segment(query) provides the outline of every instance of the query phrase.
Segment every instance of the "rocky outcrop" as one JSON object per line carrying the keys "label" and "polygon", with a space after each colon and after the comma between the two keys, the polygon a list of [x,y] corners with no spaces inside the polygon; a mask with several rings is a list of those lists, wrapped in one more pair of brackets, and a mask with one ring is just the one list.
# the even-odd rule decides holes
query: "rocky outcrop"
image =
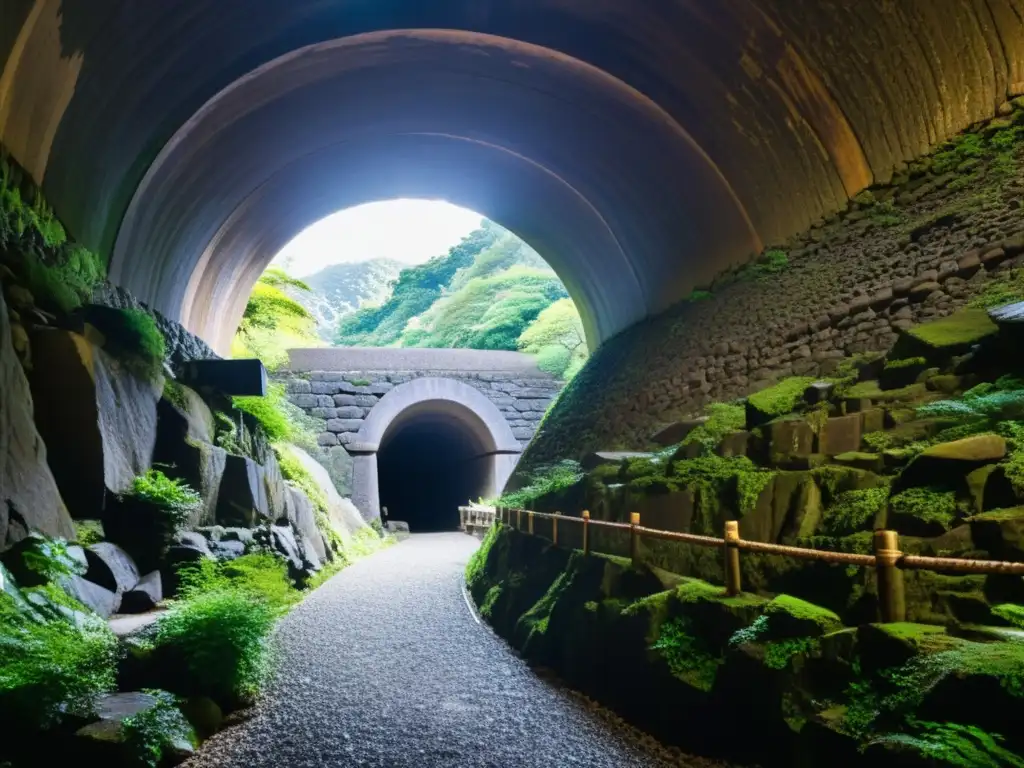
{"label": "rocky outcrop", "polygon": [[291,445],[288,449],[314,480],[324,493],[327,505],[327,518],[333,530],[346,540],[357,531],[365,527],[365,523],[355,505],[348,499],[341,496],[335,487],[328,472],[322,464],[300,448]]}
{"label": "rocky outcrop", "polygon": [[34,363],[31,379],[33,395],[38,403],[37,423],[49,450],[49,462],[72,516],[79,519],[95,519],[107,504],[108,495],[120,493],[131,487],[134,478],[150,468],[157,434],[157,403],[161,396],[163,381],[147,381],[137,376],[83,335],[55,329],[40,329],[32,335]]}
{"label": "rocky outcrop", "polygon": [[0,294],[0,550],[5,549],[34,530],[53,536],[74,538],[74,529],[48,463],[47,447],[38,430],[34,419],[35,407],[29,384],[12,343],[10,318],[4,298]]}

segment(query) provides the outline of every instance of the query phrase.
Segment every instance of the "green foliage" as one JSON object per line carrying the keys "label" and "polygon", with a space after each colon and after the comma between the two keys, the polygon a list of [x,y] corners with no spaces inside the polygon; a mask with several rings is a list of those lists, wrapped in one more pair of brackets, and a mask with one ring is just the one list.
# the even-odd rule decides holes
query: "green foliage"
{"label": "green foliage", "polygon": [[450,249],[447,255],[434,258],[424,264],[402,270],[394,283],[391,296],[382,306],[363,308],[341,319],[337,335],[337,343],[342,346],[388,346],[397,342],[411,319],[427,311],[449,286],[457,271],[471,265],[476,257],[495,243],[501,234],[497,228],[484,227],[471,233],[458,245]]}
{"label": "green foliage", "polygon": [[891,512],[916,518],[926,523],[936,523],[947,529],[951,526],[957,515],[956,495],[954,491],[949,491],[941,488],[925,487],[913,487],[905,490],[889,499]]}
{"label": "green foliage", "polygon": [[945,143],[932,156],[932,171],[937,174],[944,174],[954,170],[967,159],[985,156],[986,152],[982,135],[973,133],[966,133],[958,136]]}
{"label": "green foliage", "polygon": [[227,590],[235,590],[251,595],[253,599],[267,603],[274,611],[283,612],[301,599],[301,594],[290,579],[286,562],[275,555],[264,553],[252,553],[224,563],[206,559],[179,569],[180,586],[179,595],[187,601],[206,594]]}
{"label": "green foliage", "polygon": [[189,404],[187,395],[184,386],[177,381],[167,378],[164,383],[163,398],[179,409],[184,411],[188,409]]}
{"label": "green foliage", "polygon": [[8,153],[0,150],[0,248],[14,250],[14,246],[19,244],[30,249],[34,244],[46,249],[54,249],[66,243],[65,230],[45,200],[41,191]]}
{"label": "green foliage", "polygon": [[83,547],[88,547],[104,540],[105,538],[103,527],[101,522],[97,520],[83,520],[74,522],[76,531],[75,542]]}
{"label": "green foliage", "polygon": [[232,357],[255,357],[260,359],[269,370],[277,370],[288,362],[287,349],[291,347],[317,346],[321,343],[315,332],[316,319],[304,306],[286,293],[286,289],[302,292],[311,290],[308,285],[277,268],[270,268],[263,273],[255,285],[248,301],[232,346]]}
{"label": "green foliage", "polygon": [[774,480],[776,473],[769,470],[760,471],[750,470],[742,470],[737,473],[737,495],[739,503],[739,511],[741,515],[746,514],[753,511],[765,488]]}
{"label": "green foliage", "polygon": [[537,356],[539,368],[557,377],[570,378],[583,365],[589,354],[580,316],[572,299],[565,298],[556,301],[541,311],[534,322],[527,327],[518,338],[517,345],[520,350]]}
{"label": "green foliage", "polygon": [[713,294],[710,290],[693,289],[684,300],[691,303],[696,303],[713,298]]}
{"label": "green foliage", "polygon": [[285,441],[292,438],[294,429],[284,405],[286,398],[284,385],[277,383],[268,384],[267,396],[261,397],[234,397],[232,401],[235,408],[248,414],[256,419],[262,427],[268,438],[272,441]]}
{"label": "green foliage", "polygon": [[62,595],[60,605],[74,606],[78,612],[74,621],[64,618],[61,611],[46,619],[28,604],[24,597],[8,579],[8,585],[0,593],[0,719],[13,731],[22,726],[34,729],[49,728],[69,716],[86,716],[92,712],[94,698],[114,687],[117,641],[103,620],[91,614],[82,606]]}
{"label": "green foliage", "polygon": [[820,640],[815,637],[800,637],[768,642],[765,647],[764,663],[768,668],[780,670],[788,668],[791,658],[798,655],[810,655],[820,647]]}
{"label": "green foliage", "polygon": [[583,479],[584,475],[578,462],[570,460],[564,460],[556,464],[538,467],[534,472],[529,475],[527,484],[519,490],[504,494],[498,501],[498,506],[520,509],[526,509],[540,497],[566,489]]}
{"label": "green foliage", "polygon": [[992,607],[992,613],[995,615],[1007,621],[1016,627],[1024,630],[1024,606],[1012,604],[1003,604]]}
{"label": "green foliage", "polygon": [[744,405],[737,403],[711,403],[705,409],[706,421],[691,431],[683,441],[683,445],[700,444],[705,453],[712,453],[724,437],[730,433],[744,428],[746,423],[746,415]]}
{"label": "green foliage", "polygon": [[432,347],[516,350],[520,337],[543,310],[559,299],[568,298],[564,287],[553,273],[518,266],[491,277],[473,279],[458,291],[440,299],[420,319],[420,329],[426,333],[419,336],[418,346]]}
{"label": "green foliage", "polygon": [[71,312],[90,300],[94,289],[106,276],[106,267],[101,259],[83,247],[75,245],[64,245],[48,255],[48,259],[44,262],[41,256],[31,253],[21,254],[19,273],[20,278],[40,305],[65,313]]}
{"label": "green foliage", "polygon": [[1003,745],[1004,740],[1002,736],[991,734],[976,726],[951,723],[920,722],[914,721],[912,733],[890,733],[871,739],[868,744],[895,744],[903,751],[912,749],[925,758],[938,761],[942,764],[962,768],[1024,768],[1024,758],[1006,749]]}
{"label": "green foliage", "polygon": [[905,219],[903,212],[896,206],[892,199],[875,202],[868,211],[871,220],[877,225],[883,227],[895,226],[901,224]]}
{"label": "green foliage", "polygon": [[37,575],[39,582],[55,582],[62,578],[74,575],[81,575],[85,572],[80,562],[70,555],[65,541],[33,532],[26,539],[19,543],[19,552],[24,568]]}
{"label": "green foliage", "polygon": [[103,307],[90,308],[86,318],[103,335],[105,348],[138,377],[155,381],[162,371],[166,352],[164,338],[153,316],[141,309],[114,309]]}
{"label": "green foliage", "polygon": [[165,755],[177,745],[185,745],[198,746],[198,741],[192,728],[178,707],[177,698],[164,691],[146,689],[145,693],[153,696],[158,700],[154,706],[124,720],[122,724],[125,748],[137,764],[149,768],[157,768],[163,763]]}
{"label": "green foliage", "polygon": [[788,256],[785,251],[777,249],[768,249],[755,261],[745,266],[737,274],[737,280],[761,280],[786,271],[789,266]]}
{"label": "green foliage", "polygon": [[844,536],[856,533],[870,527],[877,514],[883,510],[888,499],[889,493],[888,485],[875,488],[847,491],[838,495],[823,515],[824,533],[829,536]]}
{"label": "green foliage", "polygon": [[885,370],[897,370],[910,367],[926,365],[928,361],[923,357],[912,357],[898,360],[888,360],[885,364]]}
{"label": "green foliage", "polygon": [[181,672],[167,678],[174,683],[173,691],[185,695],[205,695],[223,704],[251,701],[261,690],[271,670],[270,636],[279,611],[266,599],[257,597],[254,591],[229,587],[204,591],[176,604],[157,622],[153,639],[153,651],[166,667]]}
{"label": "green foliage", "polygon": [[810,377],[789,377],[770,387],[751,395],[748,399],[751,404],[760,411],[768,415],[779,416],[792,412],[802,399],[804,392],[810,384],[814,383],[815,379]]}
{"label": "green foliage", "polygon": [[986,283],[982,290],[972,298],[969,305],[976,308],[987,309],[1024,301],[1024,269],[1014,269],[996,274],[995,278]]}
{"label": "green foliage", "polygon": [[701,690],[711,691],[722,658],[710,653],[703,642],[695,636],[688,617],[680,616],[662,623],[658,630],[657,640],[649,647],[654,651],[667,663],[672,674],[681,680]]}
{"label": "green foliage", "polygon": [[186,524],[191,514],[201,507],[202,501],[201,495],[181,480],[172,480],[159,470],[149,470],[145,474],[135,478],[131,488],[124,495],[154,506],[165,512],[169,528],[177,530]]}
{"label": "green foliage", "polygon": [[995,421],[1024,418],[1024,388],[1019,389],[987,391],[977,387],[966,392],[960,398],[929,403],[916,409],[919,417],[926,418],[968,419],[973,418]]}

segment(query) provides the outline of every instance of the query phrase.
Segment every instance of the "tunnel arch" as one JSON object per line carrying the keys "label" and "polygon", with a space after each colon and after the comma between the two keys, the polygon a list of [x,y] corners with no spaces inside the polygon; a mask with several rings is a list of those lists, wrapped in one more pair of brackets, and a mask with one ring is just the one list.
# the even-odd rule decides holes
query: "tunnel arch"
{"label": "tunnel arch", "polygon": [[469,450],[459,457],[479,462],[472,469],[479,481],[476,496],[487,497],[500,493],[518,461],[522,448],[498,407],[477,389],[456,380],[440,377],[422,377],[399,385],[386,394],[369,413],[355,439],[345,447],[353,457],[353,502],[368,519],[380,515],[382,497],[379,455],[407,429],[440,424],[463,437]]}
{"label": "tunnel arch", "polygon": [[[341,190],[353,204],[394,194],[444,196],[508,226],[552,261],[580,306],[595,344],[686,296],[691,287],[842,208],[850,197],[959,131],[991,117],[1005,100],[1024,94],[1024,17],[1018,0],[923,0],[822,3],[811,0],[757,0],[618,3],[605,0],[443,0],[434,3],[297,0],[192,0],[187,7],[122,0],[9,0],[0,12],[0,143],[32,174],[76,240],[112,259],[114,281],[216,344],[268,251],[301,228],[300,221],[325,192]],[[369,178],[356,160],[402,152],[415,165],[437,151],[443,138],[454,176],[474,177],[469,191],[443,187],[437,173],[400,180],[391,168],[376,190],[357,191]],[[338,186],[301,182],[301,163],[325,162]],[[585,247],[568,248],[574,231],[590,234]],[[226,119],[219,125],[204,124],[212,110]],[[294,133],[298,141],[267,141]],[[288,207],[267,202],[291,197]],[[226,97],[248,93],[240,104]]]}

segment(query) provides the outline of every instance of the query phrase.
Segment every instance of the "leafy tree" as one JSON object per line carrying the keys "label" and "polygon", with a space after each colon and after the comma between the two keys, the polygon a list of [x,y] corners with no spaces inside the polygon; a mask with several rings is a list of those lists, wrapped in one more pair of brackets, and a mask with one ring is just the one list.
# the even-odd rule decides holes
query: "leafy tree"
{"label": "leafy tree", "polygon": [[433,258],[424,264],[402,270],[393,286],[391,297],[379,307],[366,307],[342,319],[339,324],[336,342],[343,346],[387,346],[397,342],[410,319],[427,311],[442,295],[459,269],[469,266],[479,254],[491,246],[501,234],[491,227],[484,227],[471,233],[445,255]]}
{"label": "leafy tree", "polygon": [[[521,267],[515,267],[491,277],[471,279],[461,290],[442,299],[423,317],[415,335],[418,346],[507,350],[516,350],[518,338],[543,310],[553,302],[567,295],[564,287],[554,274]],[[403,345],[409,340],[403,336]]]}
{"label": "leafy tree", "polygon": [[315,318],[306,308],[285,293],[285,288],[303,291],[310,290],[306,284],[277,268],[269,268],[258,280],[248,301],[232,347],[232,357],[258,357],[271,371],[287,363],[287,348],[317,346],[321,343],[315,332]]}
{"label": "leafy tree", "polygon": [[571,298],[564,298],[552,304],[542,311],[533,323],[518,337],[518,349],[536,355],[541,369],[556,376],[570,378],[581,368],[589,355],[581,318]]}

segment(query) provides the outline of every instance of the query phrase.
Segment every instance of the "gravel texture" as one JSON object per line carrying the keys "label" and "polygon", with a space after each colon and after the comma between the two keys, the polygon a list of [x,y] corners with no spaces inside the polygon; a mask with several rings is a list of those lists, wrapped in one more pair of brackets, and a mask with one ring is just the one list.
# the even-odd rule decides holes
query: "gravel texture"
{"label": "gravel texture", "polygon": [[538,676],[499,638],[475,618],[464,598],[462,570],[478,542],[463,533],[418,535],[343,571],[304,601],[280,625],[281,667],[276,680],[246,721],[213,737],[188,764],[191,768],[273,766],[300,768],[327,766],[374,766],[430,768],[434,766],[559,767],[681,766],[707,768],[715,763],[669,751],[582,697]]}

